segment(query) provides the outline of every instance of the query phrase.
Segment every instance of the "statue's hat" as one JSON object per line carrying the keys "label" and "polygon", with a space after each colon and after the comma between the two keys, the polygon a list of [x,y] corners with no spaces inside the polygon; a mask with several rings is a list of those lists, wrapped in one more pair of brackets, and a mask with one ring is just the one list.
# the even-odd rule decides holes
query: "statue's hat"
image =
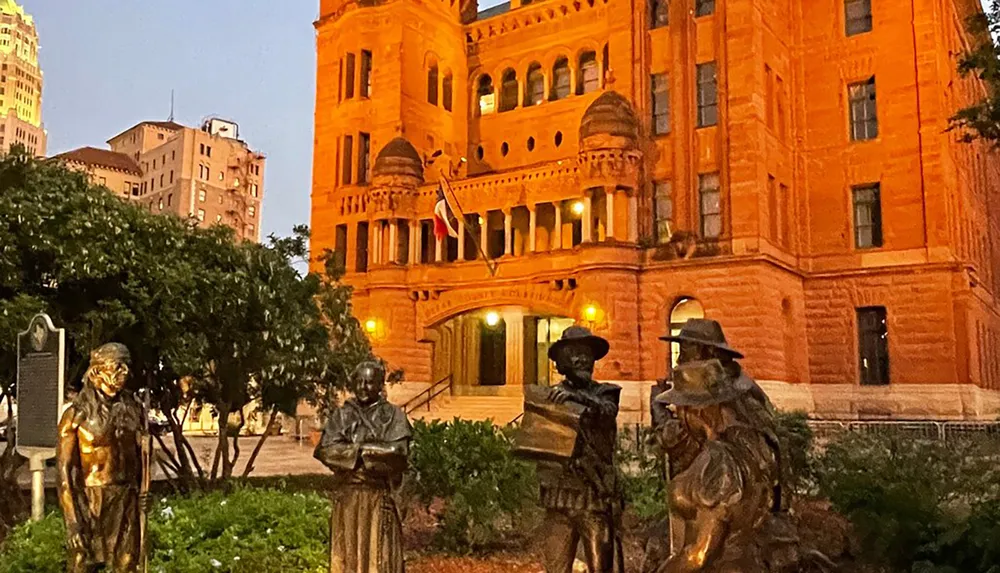
{"label": "statue's hat", "polygon": [[720,349],[730,354],[736,358],[744,358],[743,354],[729,346],[720,324],[716,320],[702,319],[689,319],[682,328],[679,334],[660,337],[661,340],[673,342],[688,342],[700,344]]}
{"label": "statue's hat", "polygon": [[551,345],[548,351],[548,355],[549,359],[554,361],[558,355],[559,349],[571,344],[582,344],[589,347],[593,354],[594,360],[598,360],[606,356],[609,350],[609,342],[602,337],[592,334],[590,330],[584,327],[575,325],[569,327],[564,330],[560,339]]}

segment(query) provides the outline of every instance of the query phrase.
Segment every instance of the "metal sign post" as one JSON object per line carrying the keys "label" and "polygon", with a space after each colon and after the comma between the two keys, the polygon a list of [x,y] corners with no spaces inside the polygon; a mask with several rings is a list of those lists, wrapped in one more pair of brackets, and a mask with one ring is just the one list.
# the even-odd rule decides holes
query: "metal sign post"
{"label": "metal sign post", "polygon": [[55,457],[58,443],[58,425],[62,412],[65,365],[65,329],[56,329],[47,314],[39,314],[32,319],[26,331],[19,334],[18,339],[16,445],[17,452],[29,459],[29,468],[32,473],[32,521],[42,520],[44,512],[44,478],[45,460]]}

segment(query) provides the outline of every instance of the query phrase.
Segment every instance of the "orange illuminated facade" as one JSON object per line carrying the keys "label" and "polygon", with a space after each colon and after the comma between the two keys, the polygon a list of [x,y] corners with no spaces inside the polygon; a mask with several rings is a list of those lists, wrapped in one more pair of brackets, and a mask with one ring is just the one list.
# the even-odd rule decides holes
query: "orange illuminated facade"
{"label": "orange illuminated facade", "polygon": [[[657,339],[693,315],[718,319],[735,347],[747,354],[743,364],[781,406],[827,418],[994,419],[1000,411],[1000,279],[998,275],[1000,170],[985,146],[964,144],[946,130],[951,113],[985,93],[981,85],[954,73],[956,55],[969,47],[963,23],[980,6],[976,0],[870,2],[866,0],[550,0],[511,3],[480,11],[473,0],[321,0],[317,32],[317,84],[312,221],[314,253],[337,251],[355,288],[355,309],[380,354],[415,384],[447,380],[454,395],[496,398],[495,417],[507,422],[502,399],[518,405],[521,384],[554,382],[544,351],[569,323],[583,323],[611,341],[611,352],[598,366],[597,377],[625,386],[622,420],[646,421],[649,383],[668,374],[672,348]],[[459,236],[436,240],[432,220],[440,178],[450,179]]]}

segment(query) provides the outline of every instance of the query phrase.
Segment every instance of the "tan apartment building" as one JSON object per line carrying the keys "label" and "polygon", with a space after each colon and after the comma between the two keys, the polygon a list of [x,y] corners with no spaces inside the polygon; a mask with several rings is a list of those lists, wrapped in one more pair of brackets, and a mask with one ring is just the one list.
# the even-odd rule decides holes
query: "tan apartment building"
{"label": "tan apartment building", "polygon": [[38,37],[32,17],[24,12],[23,8],[12,0],[0,0],[0,152],[8,152],[13,145],[21,144],[33,155],[44,156],[46,148],[46,135],[41,122],[42,73],[38,61]]}
{"label": "tan apartment building", "polygon": [[140,123],[108,140],[110,151],[87,147],[77,149],[55,156],[71,167],[88,172],[95,183],[104,185],[112,191],[157,213],[169,213],[198,220],[201,226],[224,224],[234,229],[239,238],[259,242],[265,157],[239,139],[237,123],[210,118],[198,129],[187,127],[172,121],[148,121]]}

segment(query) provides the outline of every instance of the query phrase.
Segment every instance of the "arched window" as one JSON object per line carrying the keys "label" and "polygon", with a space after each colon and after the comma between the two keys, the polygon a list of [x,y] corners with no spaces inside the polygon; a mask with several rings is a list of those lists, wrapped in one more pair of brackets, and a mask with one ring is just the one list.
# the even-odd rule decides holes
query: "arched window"
{"label": "arched window", "polygon": [[[693,298],[685,297],[678,300],[671,309],[669,320],[670,335],[674,336],[678,335],[686,322],[690,319],[699,319],[704,318],[704,310],[700,302]],[[675,342],[670,342],[671,358],[671,368],[676,367],[680,349],[679,344]]]}
{"label": "arched window", "polygon": [[478,79],[477,93],[479,113],[483,115],[495,112],[495,96],[492,78],[487,74],[485,74]]}
{"label": "arched window", "polygon": [[502,78],[499,111],[503,112],[515,109],[518,103],[518,82],[516,73],[513,69],[509,69],[503,72]]}
{"label": "arched window", "polygon": [[435,64],[428,69],[427,78],[427,102],[433,105],[438,105],[438,80],[439,74],[437,65]]}
{"label": "arched window", "polygon": [[565,98],[569,96],[571,92],[571,83],[569,62],[567,58],[563,57],[557,60],[553,66],[551,100],[557,100]]}
{"label": "arched window", "polygon": [[453,107],[453,80],[452,75],[449,71],[445,75],[442,81],[441,96],[443,106],[446,111],[452,111]]}
{"label": "arched window", "polygon": [[527,106],[537,105],[543,102],[545,98],[544,75],[540,64],[536,63],[532,63],[528,68],[527,77],[527,84],[524,105]]}
{"label": "arched window", "polygon": [[600,88],[600,78],[599,67],[595,52],[591,51],[581,53],[579,60],[579,79],[577,89],[578,94],[590,93],[596,91]]}

